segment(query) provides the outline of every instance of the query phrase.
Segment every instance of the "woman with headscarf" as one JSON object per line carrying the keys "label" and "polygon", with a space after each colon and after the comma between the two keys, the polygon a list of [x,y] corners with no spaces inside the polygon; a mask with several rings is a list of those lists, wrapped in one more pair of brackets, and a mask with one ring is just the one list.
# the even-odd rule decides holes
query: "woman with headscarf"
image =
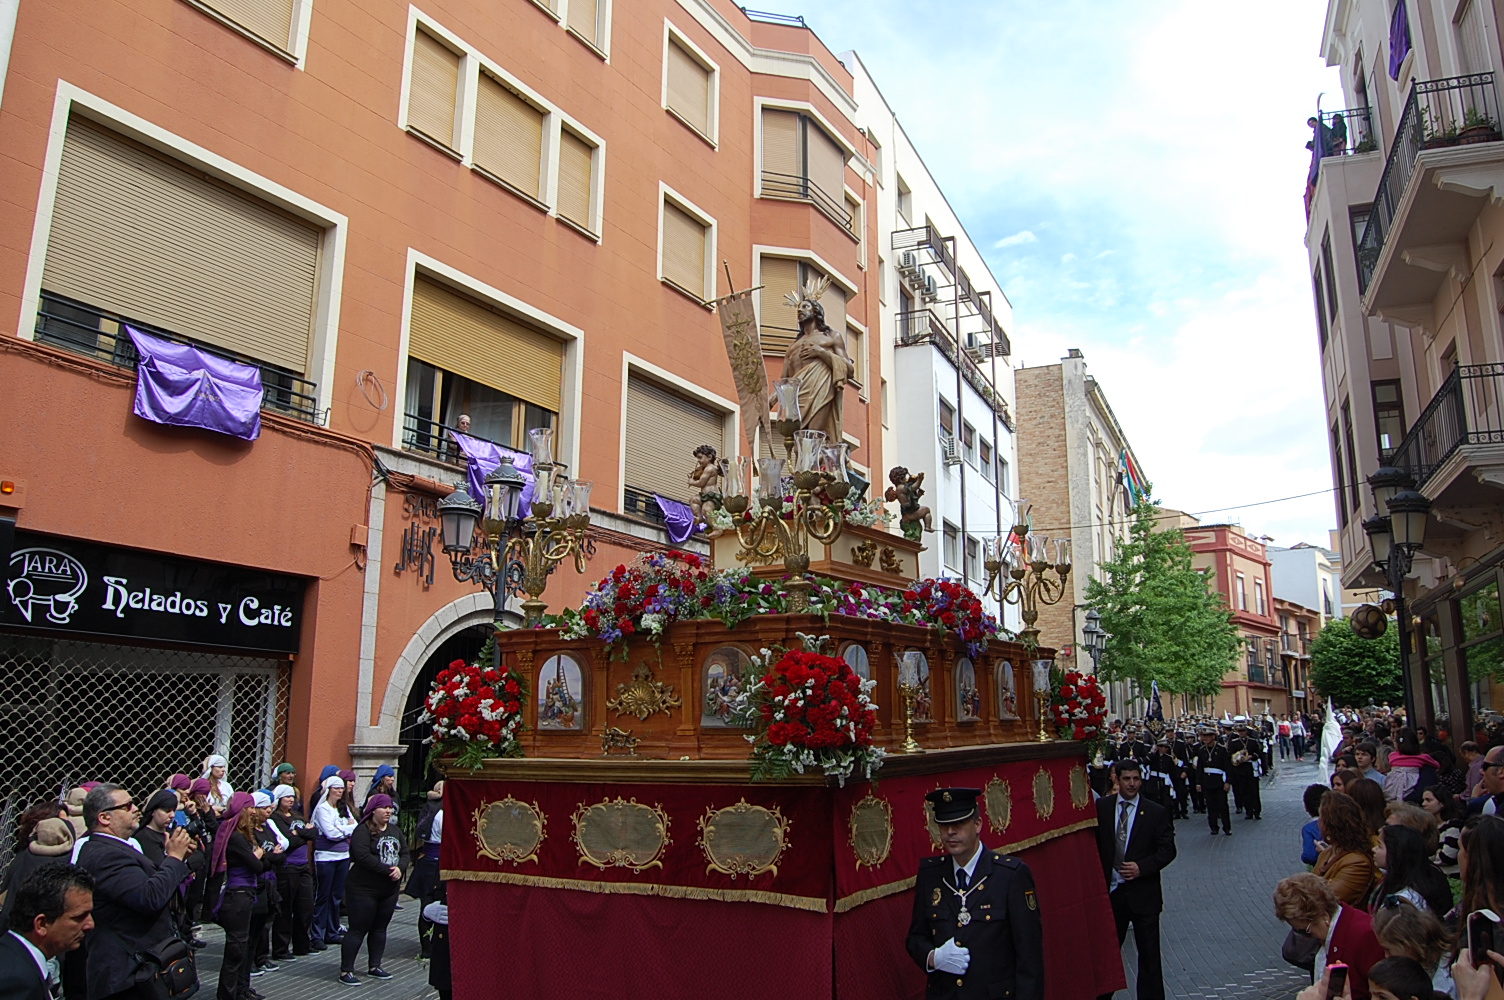
{"label": "woman with headscarf", "polygon": [[218,826],[218,820],[208,800],[210,786],[208,780],[203,778],[191,781],[188,799],[184,807],[186,818],[185,829],[198,840],[200,849],[190,854],[187,863],[195,877],[188,890],[188,912],[194,921],[211,921],[213,908],[219,899],[218,887],[222,879],[211,872],[210,858]]}
{"label": "woman with headscarf", "polygon": [[283,784],[271,790],[275,806],[268,820],[288,843],[284,862],[277,871],[278,893],[282,900],[273,920],[271,957],[275,961],[286,960],[309,954],[315,893],[311,852],[316,836],[314,828],[306,822],[297,804],[295,787]]}
{"label": "woman with headscarf", "polygon": [[232,793],[220,818],[211,856],[211,873],[224,876],[224,886],[216,907],[216,916],[225,933],[224,953],[218,980],[217,1000],[245,1000],[249,996],[251,967],[250,940],[251,925],[262,874],[270,865],[254,833],[260,819],[251,793]]}
{"label": "woman with headscarf", "polygon": [[330,777],[338,775],[339,769],[337,765],[326,765],[320,773],[318,783],[315,787],[311,797],[306,806],[306,814],[311,822],[313,814],[322,798],[324,782]]}
{"label": "woman with headscarf", "polygon": [[295,765],[289,762],[282,762],[274,771],[272,783],[274,793],[277,786],[285,786],[293,788],[293,795],[295,802],[295,811],[302,815],[304,810],[304,804],[302,794],[297,785],[297,769]]}
{"label": "woman with headscarf", "polygon": [[226,778],[228,763],[227,758],[218,754],[212,754],[204,759],[201,777],[209,782],[209,801],[217,816],[222,814],[228,803],[230,797],[234,794],[234,790]]}
{"label": "woman with headscarf", "polygon": [[382,764],[377,769],[367,790],[366,798],[378,793],[386,794],[396,800],[396,772],[394,766],[387,764]]}
{"label": "woman with headscarf", "polygon": [[363,808],[362,821],[354,831],[350,844],[350,870],[346,888],[345,902],[349,917],[349,928],[342,943],[340,983],[359,986],[360,981],[354,974],[355,961],[362,943],[366,943],[368,952],[367,975],[382,981],[393,977],[382,968],[388,927],[396,906],[402,879],[410,859],[406,841],[394,817],[395,807],[390,795],[378,792],[369,797]]}
{"label": "woman with headscarf", "polygon": [[282,868],[290,842],[267,820],[274,808],[274,800],[269,790],[259,790],[252,794],[257,815],[254,833],[257,842],[264,852],[264,860],[267,864],[258,883],[258,892],[250,926],[251,975],[256,976],[279,968],[271,957],[271,933],[272,923],[280,907],[280,895],[278,889],[278,873]]}
{"label": "woman with headscarf", "polygon": [[315,831],[314,856],[316,882],[317,886],[310,948],[318,952],[341,941],[340,914],[345,892],[346,876],[350,866],[350,838],[359,823],[347,799],[349,790],[343,778],[334,773],[321,781],[321,799],[315,808],[312,820]]}

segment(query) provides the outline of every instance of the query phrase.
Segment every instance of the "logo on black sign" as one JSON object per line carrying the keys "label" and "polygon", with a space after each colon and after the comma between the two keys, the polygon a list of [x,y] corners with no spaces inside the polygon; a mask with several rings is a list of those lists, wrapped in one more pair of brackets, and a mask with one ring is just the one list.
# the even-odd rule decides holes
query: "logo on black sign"
{"label": "logo on black sign", "polygon": [[82,564],[66,553],[54,549],[37,547],[18,550],[12,554],[10,562],[12,576],[8,588],[11,600],[29,624],[34,616],[45,610],[46,618],[57,624],[67,624],[78,606],[77,600],[88,584],[88,575]]}

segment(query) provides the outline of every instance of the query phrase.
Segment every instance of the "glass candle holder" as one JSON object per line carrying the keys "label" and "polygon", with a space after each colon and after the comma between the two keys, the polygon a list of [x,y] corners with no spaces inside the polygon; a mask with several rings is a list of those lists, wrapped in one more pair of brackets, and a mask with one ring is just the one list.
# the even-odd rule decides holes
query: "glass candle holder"
{"label": "glass candle holder", "polygon": [[765,458],[759,460],[758,465],[759,482],[758,489],[758,497],[764,500],[774,500],[781,502],[783,495],[783,488],[782,483],[785,472],[786,460],[777,458]]}
{"label": "glass candle holder", "polygon": [[798,379],[778,379],[771,383],[780,419],[798,421],[802,419],[799,397],[799,391],[801,384]]}
{"label": "glass candle holder", "polygon": [[748,480],[751,462],[749,456],[737,455],[721,461],[724,480],[723,495],[728,497],[737,496],[746,496],[748,489]]}
{"label": "glass candle holder", "polygon": [[795,437],[795,464],[794,471],[800,472],[811,471],[821,471],[821,461],[828,439],[824,431],[806,429],[798,431]]}
{"label": "glass candle holder", "polygon": [[552,465],[554,461],[554,432],[552,428],[541,427],[529,430],[530,451],[534,468],[543,465]]}

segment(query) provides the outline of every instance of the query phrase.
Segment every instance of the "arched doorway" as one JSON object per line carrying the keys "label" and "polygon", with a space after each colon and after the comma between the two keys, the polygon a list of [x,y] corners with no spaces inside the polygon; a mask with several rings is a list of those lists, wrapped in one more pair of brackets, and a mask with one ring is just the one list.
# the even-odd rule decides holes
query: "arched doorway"
{"label": "arched doorway", "polygon": [[406,747],[398,763],[398,790],[402,817],[415,820],[424,803],[426,794],[442,776],[438,771],[426,767],[430,745],[424,742],[430,731],[429,724],[420,720],[424,709],[424,701],[437,674],[456,659],[474,661],[491,633],[492,625],[488,623],[468,627],[449,637],[434,650],[412,681],[401,718],[399,742]]}

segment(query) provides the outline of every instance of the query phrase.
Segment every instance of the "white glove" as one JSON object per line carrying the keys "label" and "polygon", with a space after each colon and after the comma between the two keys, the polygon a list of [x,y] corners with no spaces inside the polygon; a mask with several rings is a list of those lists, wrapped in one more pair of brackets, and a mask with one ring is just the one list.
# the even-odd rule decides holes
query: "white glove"
{"label": "white glove", "polygon": [[969,964],[969,950],[957,944],[953,937],[933,951],[933,963],[935,970],[960,975],[965,973]]}

